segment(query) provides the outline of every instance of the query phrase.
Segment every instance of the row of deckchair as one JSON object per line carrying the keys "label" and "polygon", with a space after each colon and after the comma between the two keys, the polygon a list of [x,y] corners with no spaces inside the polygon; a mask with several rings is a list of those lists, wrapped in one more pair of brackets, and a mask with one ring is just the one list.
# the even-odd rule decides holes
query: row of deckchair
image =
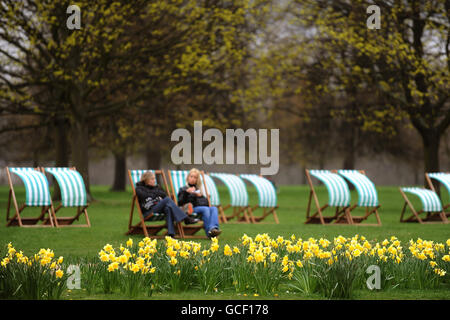
{"label": "row of deckchair", "polygon": [[[7,226],[77,226],[90,227],[86,189],[82,178],[75,168],[7,168],[6,169],[10,188],[7,209]],[[380,207],[375,186],[366,175],[364,171],[350,170],[306,170],[306,175],[310,190],[307,211],[306,223],[336,224],[360,224],[373,214],[376,218],[376,225],[382,225],[378,211]],[[225,173],[206,173],[201,171],[203,193],[207,196],[210,206],[218,207],[220,222],[227,223],[233,219],[242,223],[257,223],[272,214],[276,223],[279,223],[276,211],[278,207],[276,191],[272,183],[261,176],[246,174],[237,175]],[[450,207],[450,203],[443,205],[441,199],[433,186],[432,179],[442,183],[450,194],[450,173],[426,173],[426,179],[429,189],[404,187],[398,188],[405,202],[402,211],[400,221],[425,223],[438,222],[448,223],[446,209]],[[169,180],[163,170],[129,170],[128,173],[133,193],[132,205],[127,234],[142,233],[148,236],[157,236],[159,232],[167,227],[166,225],[147,225],[148,221],[165,221],[165,215],[161,213],[154,213],[144,219],[137,200],[135,185],[145,171],[152,171],[160,177],[159,181],[170,197],[176,202],[178,190],[185,184],[188,170],[168,170]],[[26,193],[26,201],[19,208],[14,189],[11,174],[17,175],[24,182]],[[51,197],[46,173],[54,176],[61,190],[61,202],[55,207]],[[328,203],[321,205],[314,187],[312,178],[319,180],[325,185],[328,192]],[[177,229],[179,237],[191,237],[202,228],[202,224],[185,226],[178,224]],[[257,189],[259,201],[257,205],[250,206],[245,180],[249,182]],[[229,192],[230,200],[227,205],[221,202],[216,182],[224,183]],[[28,207],[41,207],[40,215],[36,217],[22,217],[21,212]],[[55,215],[62,207],[74,207],[78,210],[74,216],[62,217]],[[350,190],[347,181],[354,186],[358,194],[358,203],[351,204]],[[406,194],[416,195],[420,200],[423,207],[419,210],[416,209]],[[365,207],[365,216],[353,216],[352,211],[358,207]],[[135,205],[138,209],[140,222],[133,225],[133,214]],[[81,215],[85,216],[86,224],[73,224]],[[323,211],[335,207],[334,215],[325,216]],[[259,208],[264,210],[262,215],[256,216],[252,213]],[[409,218],[403,218],[408,208],[413,212]],[[11,205],[15,206],[15,214],[10,218]],[[312,213],[312,206],[316,206],[316,211]],[[228,210],[233,211],[227,215]],[[194,217],[198,214],[193,212]]]}
{"label": "row of deckchair", "polygon": [[[87,199],[87,195],[83,178],[75,168],[49,168],[6,167],[9,186],[9,192],[7,208],[7,226],[18,226],[22,227],[45,226],[52,227],[71,226],[90,227],[90,223],[87,211],[88,204]],[[23,182],[25,186],[26,196],[25,202],[19,207],[16,196],[13,183],[12,174],[18,176]],[[60,188],[61,201],[55,208],[50,192],[49,183],[47,179],[46,173],[52,175],[56,180]],[[23,217],[22,212],[28,207],[38,207],[41,209],[40,214],[36,217]],[[61,217],[56,215],[59,210],[68,207],[76,208],[76,213],[72,216]],[[81,215],[85,216],[86,224],[73,224],[74,221],[79,220]],[[11,205],[14,207],[14,214],[10,216]]]}
{"label": "row of deckchair", "polygon": [[[362,225],[364,221],[374,214],[377,222],[375,225],[382,225],[378,211],[380,207],[377,191],[374,184],[366,175],[364,171],[354,170],[306,170],[306,175],[310,190],[305,223],[338,224],[357,224]],[[450,207],[450,203],[442,206],[442,201],[435,189],[432,182],[432,179],[444,184],[450,196],[450,173],[428,173],[425,175],[429,189],[414,187],[400,187],[399,190],[405,202],[401,213],[400,222],[413,222],[426,223],[439,222],[448,223],[447,217],[450,216],[450,212],[445,212],[446,209]],[[313,177],[323,183],[326,187],[328,194],[328,202],[322,205],[320,203],[313,184]],[[358,202],[351,205],[351,199],[350,190],[347,181],[355,187],[358,195]],[[416,210],[411,200],[408,198],[407,193],[416,196],[420,199],[422,206],[421,210]],[[364,216],[353,216],[352,211],[358,207],[366,208]],[[334,215],[325,216],[324,211],[328,208],[335,208]],[[404,218],[407,207],[411,210],[412,214],[409,218]],[[312,213],[312,204],[316,206],[316,211]],[[427,214],[422,218],[420,214]]]}
{"label": "row of deckchair", "polygon": [[[207,198],[210,206],[217,206],[219,214],[219,219],[221,223],[227,223],[234,218],[239,223],[258,223],[270,215],[273,215],[275,222],[280,223],[276,214],[277,204],[277,200],[276,191],[273,185],[269,180],[257,175],[247,174],[237,175],[225,173],[206,173],[202,170],[199,175],[202,182],[202,192]],[[153,221],[160,221],[165,220],[165,214],[156,212],[151,214],[144,219],[138,200],[135,188],[136,183],[140,181],[142,174],[146,171],[152,171],[157,177],[157,181],[170,197],[177,203],[178,190],[185,185],[189,171],[185,170],[168,170],[168,180],[164,171],[160,170],[129,170],[128,174],[133,194],[127,234],[143,234],[148,237],[162,237],[166,234],[160,234],[161,231],[167,228],[166,223],[157,225],[146,223]],[[199,237],[194,235],[204,227],[201,223],[194,225],[184,225],[176,223],[177,236],[184,238],[188,238]],[[258,204],[253,206],[249,205],[249,198],[246,186],[244,180],[250,181],[256,189],[258,194]],[[222,182],[227,188],[230,196],[230,202],[226,204],[221,202],[216,182]],[[135,207],[138,212],[139,222],[133,225],[133,218]],[[263,212],[260,216],[256,216],[252,213],[258,208],[262,208]],[[192,217],[196,217],[200,218],[196,212],[191,212]],[[226,211],[232,209],[233,212],[227,215]]]}

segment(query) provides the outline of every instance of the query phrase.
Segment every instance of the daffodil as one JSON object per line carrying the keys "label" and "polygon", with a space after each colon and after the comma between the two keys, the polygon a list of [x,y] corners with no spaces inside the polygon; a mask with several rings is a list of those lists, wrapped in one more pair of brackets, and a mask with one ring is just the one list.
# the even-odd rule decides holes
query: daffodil
{"label": "daffodil", "polygon": [[180,256],[186,259],[188,259],[190,255],[191,254],[187,251],[183,250],[180,251]]}
{"label": "daffodil", "polygon": [[60,269],[59,269],[55,272],[55,276],[58,278],[61,278],[64,274],[64,272]]}
{"label": "daffodil", "polygon": [[224,246],[224,255],[227,256],[231,256],[233,255],[233,251],[232,251],[230,246],[228,244]]}
{"label": "daffodil", "polygon": [[113,262],[109,264],[108,269],[109,272],[112,272],[118,269],[119,267],[119,263],[117,262]]}
{"label": "daffodil", "polygon": [[212,243],[210,248],[212,252],[214,252],[218,251],[219,247],[220,246],[216,243]]}
{"label": "daffodil", "polygon": [[178,262],[178,261],[175,257],[171,257],[170,262],[171,265],[173,266],[177,264]]}
{"label": "daffodil", "polygon": [[135,273],[139,272],[140,268],[140,266],[136,263],[137,264],[132,264],[130,270],[131,271],[134,273]]}
{"label": "daffodil", "polygon": [[133,245],[133,241],[130,237],[126,243],[127,248],[128,247],[132,247]]}
{"label": "daffodil", "polygon": [[5,258],[1,261],[1,265],[2,267],[6,267],[7,265],[10,261],[10,259],[6,257],[7,258]]}

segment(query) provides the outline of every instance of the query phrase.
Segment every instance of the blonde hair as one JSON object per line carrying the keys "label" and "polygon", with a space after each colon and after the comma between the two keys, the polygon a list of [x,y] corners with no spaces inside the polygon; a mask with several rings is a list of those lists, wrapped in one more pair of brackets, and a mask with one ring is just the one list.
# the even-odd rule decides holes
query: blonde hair
{"label": "blonde hair", "polygon": [[186,182],[188,186],[189,184],[189,177],[191,173],[195,173],[197,176],[197,178],[196,185],[198,189],[201,189],[202,185],[200,174],[200,171],[198,169],[194,168],[192,168],[189,172],[187,176],[186,177]]}
{"label": "blonde hair", "polygon": [[153,177],[155,177],[155,174],[151,171],[147,171],[142,174],[141,181],[144,181],[142,182],[146,183],[146,181]]}

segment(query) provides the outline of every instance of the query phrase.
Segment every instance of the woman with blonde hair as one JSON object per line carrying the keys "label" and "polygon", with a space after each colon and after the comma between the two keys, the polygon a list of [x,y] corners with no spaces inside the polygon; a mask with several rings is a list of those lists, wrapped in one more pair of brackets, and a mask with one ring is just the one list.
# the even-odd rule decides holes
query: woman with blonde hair
{"label": "woman with blonde hair", "polygon": [[169,236],[173,237],[175,233],[173,222],[174,220],[177,222],[183,221],[187,224],[192,224],[198,222],[198,219],[194,219],[185,214],[161,188],[156,185],[156,178],[154,173],[150,171],[143,172],[140,182],[136,183],[136,193],[138,197],[139,203],[143,213],[144,219],[149,216],[153,212],[162,212],[166,213],[166,217],[168,233]]}
{"label": "woman with blonde hair", "polygon": [[207,235],[210,238],[218,236],[221,232],[219,228],[218,210],[215,206],[210,206],[207,198],[202,194],[201,189],[202,185],[200,177],[200,171],[195,168],[190,170],[186,180],[186,186],[179,189],[178,196],[178,205],[182,206],[189,203],[192,204],[194,211],[200,214],[204,223],[204,228]]}

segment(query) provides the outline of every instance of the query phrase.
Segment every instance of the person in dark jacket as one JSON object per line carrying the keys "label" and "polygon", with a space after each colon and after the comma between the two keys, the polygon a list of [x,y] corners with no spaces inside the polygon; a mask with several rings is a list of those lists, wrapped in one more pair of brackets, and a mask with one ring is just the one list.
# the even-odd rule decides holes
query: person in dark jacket
{"label": "person in dark jacket", "polygon": [[181,187],[178,193],[178,205],[182,206],[188,203],[191,203],[194,211],[200,214],[204,223],[204,230],[209,238],[218,236],[221,232],[219,228],[218,209],[214,206],[210,206],[207,198],[201,193],[201,185],[200,172],[198,169],[192,168],[189,173],[186,180],[187,186]]}
{"label": "person in dark jacket", "polygon": [[153,212],[164,212],[166,215],[166,219],[169,236],[173,237],[175,233],[173,222],[177,222],[184,221],[185,224],[193,224],[198,222],[198,219],[194,219],[185,214],[174,202],[160,187],[156,185],[156,179],[153,172],[147,171],[142,176],[141,180],[136,185],[136,192],[141,209],[145,219]]}

